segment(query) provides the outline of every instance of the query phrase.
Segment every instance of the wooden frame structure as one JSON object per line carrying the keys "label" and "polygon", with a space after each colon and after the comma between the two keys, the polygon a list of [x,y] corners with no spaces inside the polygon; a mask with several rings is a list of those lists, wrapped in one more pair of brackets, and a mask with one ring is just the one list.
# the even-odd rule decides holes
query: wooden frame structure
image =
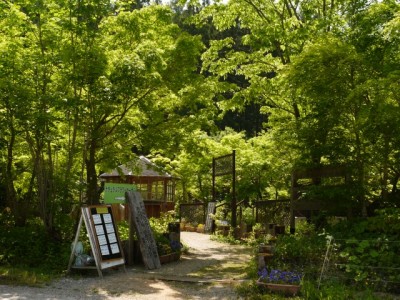
{"label": "wooden frame structure", "polygon": [[[335,211],[339,205],[338,201],[333,202],[322,195],[315,197],[312,199],[304,199],[306,194],[314,188],[319,187],[327,191],[335,189],[344,189],[349,185],[350,177],[348,169],[344,166],[324,166],[322,167],[298,170],[295,170],[292,174],[290,213],[290,232],[295,233],[295,216],[303,214],[311,214],[312,212],[325,210],[328,211]],[[346,203],[349,208],[351,203]],[[343,201],[347,201],[348,199],[342,199]],[[347,196],[350,197],[349,193]]]}
{"label": "wooden frame structure", "polygon": [[231,225],[234,229],[237,224],[237,211],[236,188],[236,152],[234,149],[231,154],[215,158],[213,158],[212,169],[212,190],[213,202],[216,202],[216,194],[215,183],[216,177],[226,175],[231,175],[232,179],[231,207]]}

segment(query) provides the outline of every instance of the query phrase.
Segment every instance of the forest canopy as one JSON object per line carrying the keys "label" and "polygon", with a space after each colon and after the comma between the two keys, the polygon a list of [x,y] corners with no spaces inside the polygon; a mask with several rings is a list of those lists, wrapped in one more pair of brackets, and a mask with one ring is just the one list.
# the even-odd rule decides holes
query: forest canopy
{"label": "forest canopy", "polygon": [[19,0],[0,2],[0,207],[9,209],[17,225],[24,225],[30,217],[40,217],[48,232],[54,232],[64,216],[70,213],[74,205],[100,203],[99,175],[142,154],[151,158],[179,178],[178,202],[186,202],[191,197],[207,202],[211,199],[211,162],[213,157],[230,153],[235,149],[237,154],[238,198],[252,201],[287,198],[290,192],[290,176],[293,169],[342,164],[349,168],[355,188],[354,198],[364,210],[371,206],[399,206],[400,197],[398,189],[400,173],[400,4],[394,0],[372,1],[361,0],[319,1],[280,0],[190,1],[176,0],[164,5],[161,1],[91,0],[76,1]]}

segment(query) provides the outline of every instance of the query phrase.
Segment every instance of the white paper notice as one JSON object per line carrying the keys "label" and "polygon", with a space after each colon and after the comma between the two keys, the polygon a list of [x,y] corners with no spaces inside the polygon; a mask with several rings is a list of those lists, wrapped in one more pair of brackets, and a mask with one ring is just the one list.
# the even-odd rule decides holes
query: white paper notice
{"label": "white paper notice", "polygon": [[95,226],[97,235],[103,235],[104,233],[103,225],[97,225]]}
{"label": "white paper notice", "polygon": [[120,252],[119,249],[118,244],[114,243],[116,244],[112,244],[110,245],[112,254],[115,254]]}
{"label": "white paper notice", "polygon": [[99,245],[103,245],[107,244],[106,236],[104,235],[99,235],[98,237]]}
{"label": "white paper notice", "polygon": [[115,233],[110,233],[112,234],[108,234],[108,237],[109,243],[116,243],[117,241]]}
{"label": "white paper notice", "polygon": [[102,245],[104,246],[100,246],[101,254],[104,255],[108,255],[110,254],[109,249],[107,245]]}
{"label": "white paper notice", "polygon": [[92,216],[93,218],[94,224],[100,224],[102,223],[101,216],[99,215],[94,215]]}
{"label": "white paper notice", "polygon": [[111,223],[112,221],[111,214],[103,214],[103,217],[104,223]]}
{"label": "white paper notice", "polygon": [[114,232],[114,227],[112,223],[107,223],[109,224],[105,224],[106,229],[107,233],[114,233],[115,231]]}

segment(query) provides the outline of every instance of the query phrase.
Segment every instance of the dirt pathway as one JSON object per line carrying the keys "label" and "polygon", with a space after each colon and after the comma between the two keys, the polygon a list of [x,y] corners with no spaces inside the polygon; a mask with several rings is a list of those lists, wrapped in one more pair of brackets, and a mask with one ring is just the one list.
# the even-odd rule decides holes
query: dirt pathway
{"label": "dirt pathway", "polygon": [[141,266],[127,267],[126,273],[121,270],[105,270],[103,279],[97,277],[95,272],[91,276],[79,277],[74,276],[63,278],[43,287],[7,286],[0,285],[0,299],[14,300],[19,299],[35,300],[66,299],[105,299],[109,300],[116,299],[120,300],[131,299],[238,299],[232,286],[243,277],[244,269],[251,259],[250,249],[244,246],[228,245],[209,240],[209,235],[187,232],[181,232],[181,241],[190,247],[189,253],[182,256],[180,261],[162,265],[162,269],[150,271],[146,270]]}

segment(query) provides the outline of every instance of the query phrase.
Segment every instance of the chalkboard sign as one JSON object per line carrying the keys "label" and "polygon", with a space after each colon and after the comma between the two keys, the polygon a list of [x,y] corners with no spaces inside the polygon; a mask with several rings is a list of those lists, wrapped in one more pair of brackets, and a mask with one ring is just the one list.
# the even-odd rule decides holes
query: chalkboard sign
{"label": "chalkboard sign", "polygon": [[130,208],[131,218],[139,240],[140,248],[142,255],[143,261],[147,269],[157,269],[161,267],[156,244],[154,237],[152,233],[149,221],[146,212],[143,200],[140,192],[126,192],[125,195]]}
{"label": "chalkboard sign", "polygon": [[107,260],[118,258],[122,258],[122,252],[117,235],[117,231],[114,222],[112,214],[112,210],[110,206],[97,206],[93,207],[90,207],[90,214],[92,222],[93,222],[94,234],[96,238],[99,249],[99,251],[102,261]]}

